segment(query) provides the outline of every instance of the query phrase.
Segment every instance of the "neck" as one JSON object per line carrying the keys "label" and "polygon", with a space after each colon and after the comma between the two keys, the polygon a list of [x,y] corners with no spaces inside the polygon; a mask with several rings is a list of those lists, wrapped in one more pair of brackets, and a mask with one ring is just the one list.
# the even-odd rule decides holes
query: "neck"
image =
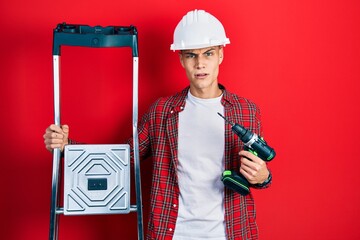
{"label": "neck", "polygon": [[222,93],[222,91],[217,84],[216,87],[210,89],[206,88],[207,89],[201,89],[195,88],[191,86],[190,87],[190,91],[192,95],[198,98],[208,99],[213,98],[219,97]]}

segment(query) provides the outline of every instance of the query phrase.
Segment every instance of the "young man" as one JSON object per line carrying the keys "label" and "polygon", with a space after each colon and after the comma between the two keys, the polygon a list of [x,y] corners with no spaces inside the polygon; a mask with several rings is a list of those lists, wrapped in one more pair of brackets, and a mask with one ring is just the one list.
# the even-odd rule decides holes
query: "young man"
{"label": "young man", "polygon": [[[139,151],[141,159],[150,156],[153,160],[153,168],[151,198],[147,239],[203,240],[207,239],[218,240],[258,239],[258,231],[255,219],[254,202],[251,193],[244,196],[224,187],[220,177],[225,169],[236,170],[248,180],[253,188],[267,188],[271,181],[270,173],[264,161],[249,152],[241,150],[243,146],[238,137],[232,133],[231,128],[217,113],[219,112],[232,121],[240,124],[257,134],[261,134],[260,114],[256,105],[250,101],[229,92],[218,82],[219,66],[224,58],[224,46],[229,43],[222,25],[213,15],[201,10],[195,10],[187,13],[179,23],[175,30],[172,50],[179,50],[180,61],[190,82],[189,87],[172,96],[158,99],[143,117],[139,125]],[[68,142],[69,127],[65,125],[61,127],[50,125],[44,135],[46,149],[63,148]],[[131,138],[128,143],[132,145]]]}

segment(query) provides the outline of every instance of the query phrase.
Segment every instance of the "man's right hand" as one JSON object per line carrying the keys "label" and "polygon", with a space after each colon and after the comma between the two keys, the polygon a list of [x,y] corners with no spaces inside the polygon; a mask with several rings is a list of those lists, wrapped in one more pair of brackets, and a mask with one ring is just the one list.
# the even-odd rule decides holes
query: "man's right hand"
{"label": "man's right hand", "polygon": [[52,150],[56,148],[60,148],[62,152],[63,151],[65,144],[66,146],[69,142],[68,135],[69,137],[69,126],[67,125],[62,125],[61,127],[54,124],[51,124],[46,130],[44,135],[43,136],[46,149],[52,152]]}

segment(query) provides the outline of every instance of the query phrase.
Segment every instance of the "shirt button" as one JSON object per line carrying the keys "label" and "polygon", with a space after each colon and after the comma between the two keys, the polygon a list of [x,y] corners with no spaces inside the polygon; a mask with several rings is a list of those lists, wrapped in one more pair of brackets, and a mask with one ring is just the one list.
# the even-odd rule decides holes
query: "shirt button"
{"label": "shirt button", "polygon": [[170,113],[172,114],[174,112],[173,109]]}
{"label": "shirt button", "polygon": [[178,206],[175,204],[173,204],[173,207],[176,208]]}
{"label": "shirt button", "polygon": [[171,228],[169,228],[169,231],[172,232],[174,230]]}

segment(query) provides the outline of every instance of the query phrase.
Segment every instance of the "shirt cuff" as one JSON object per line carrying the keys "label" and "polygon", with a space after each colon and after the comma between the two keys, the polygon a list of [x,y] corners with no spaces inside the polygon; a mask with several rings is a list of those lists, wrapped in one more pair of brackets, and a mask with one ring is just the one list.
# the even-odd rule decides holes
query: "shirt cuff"
{"label": "shirt cuff", "polygon": [[270,171],[269,170],[269,175],[267,179],[262,183],[254,184],[254,186],[258,188],[262,188],[269,184],[272,180],[272,175]]}

